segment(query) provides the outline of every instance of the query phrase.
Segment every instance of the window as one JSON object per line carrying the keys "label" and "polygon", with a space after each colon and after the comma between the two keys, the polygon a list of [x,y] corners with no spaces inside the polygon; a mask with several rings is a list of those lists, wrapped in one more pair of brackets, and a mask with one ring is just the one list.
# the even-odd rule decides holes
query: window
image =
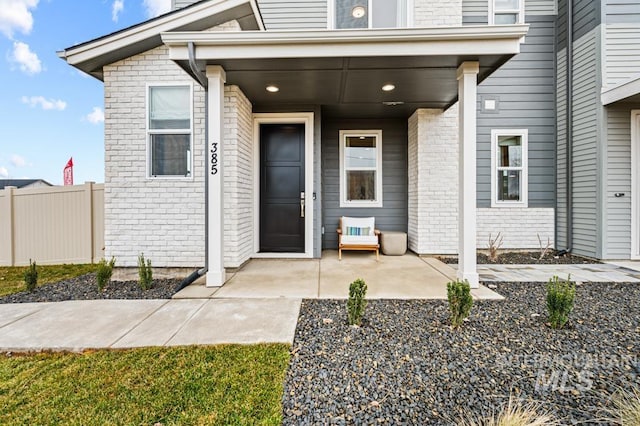
{"label": "window", "polygon": [[192,128],[191,97],[191,85],[159,85],[148,87],[148,146],[149,159],[148,172],[150,177],[191,177]]}
{"label": "window", "polygon": [[346,130],[340,132],[340,187],[341,207],[382,207],[382,161],[381,157],[382,151],[382,130]]}
{"label": "window", "polygon": [[527,157],[528,133],[527,129],[507,130],[492,130],[491,134],[492,142],[492,175],[491,179],[492,191],[492,207],[510,206],[527,207],[528,172]]}
{"label": "window", "polygon": [[329,21],[334,29],[396,28],[408,26],[408,16],[412,7],[412,0],[329,0]]}
{"label": "window", "polygon": [[524,0],[489,0],[489,24],[501,25],[510,24],[524,23]]}

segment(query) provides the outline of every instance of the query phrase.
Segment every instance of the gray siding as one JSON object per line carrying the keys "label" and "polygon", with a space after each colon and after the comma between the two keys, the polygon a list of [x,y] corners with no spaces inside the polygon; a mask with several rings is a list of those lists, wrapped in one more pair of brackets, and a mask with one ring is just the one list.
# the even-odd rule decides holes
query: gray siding
{"label": "gray siding", "polygon": [[[627,81],[631,79],[640,77],[640,15],[636,15],[638,21],[634,23],[627,23],[607,24],[605,31],[605,56],[606,76],[604,84],[610,87]],[[637,2],[637,7],[640,11],[640,2]]]}
{"label": "gray siding", "polygon": [[557,15],[557,0],[525,0],[525,15]]}
{"label": "gray siding", "polygon": [[640,1],[636,0],[605,0],[605,5],[606,23],[640,23]]}
{"label": "gray siding", "polygon": [[[555,207],[555,154],[556,130],[554,65],[555,65],[554,43],[555,37],[555,21],[553,16],[535,16],[530,19],[530,29],[520,53],[478,86],[479,109],[478,114],[478,207],[491,207],[491,144],[490,137],[492,129],[528,129],[529,188],[529,207]],[[497,99],[498,111],[482,111],[482,99]]]}
{"label": "gray siding", "polygon": [[562,249],[566,249],[570,246],[567,241],[567,185],[566,172],[567,168],[566,113],[567,104],[566,87],[566,69],[567,65],[566,56],[566,50],[560,50],[557,54],[557,80],[556,84],[557,92],[556,98],[557,124],[556,163],[557,167],[556,174],[556,248]]}
{"label": "gray siding", "polygon": [[[408,147],[407,123],[406,119],[394,119],[356,120],[334,119],[325,117],[322,126],[322,150],[323,224],[325,231],[323,242],[323,248],[337,248],[337,236],[336,231],[340,216],[376,216],[376,227],[383,230],[407,232],[408,214],[408,174],[408,161],[407,157]],[[340,208],[339,195],[339,131],[349,129],[382,129],[382,146],[383,208]]]}
{"label": "gray siding", "polygon": [[[606,232],[605,237],[603,258],[615,259],[628,258],[631,252],[631,202],[632,198],[631,189],[631,141],[630,126],[631,106],[614,106],[606,109],[605,114],[607,134],[607,165],[605,205],[606,210],[605,215]],[[625,197],[615,197],[615,193],[624,193]],[[640,108],[640,104],[635,107]]]}
{"label": "gray siding", "polygon": [[578,254],[597,257],[598,208],[598,110],[599,106],[597,94],[599,89],[596,72],[598,63],[596,55],[596,39],[595,30],[581,38],[574,41],[573,57],[574,65],[573,98],[573,112],[572,116],[573,126],[573,189],[572,193],[573,205],[573,251]]}
{"label": "gray siding", "polygon": [[199,0],[171,0],[172,2],[172,10],[174,10],[182,8],[190,5],[197,2]]}
{"label": "gray siding", "polygon": [[267,30],[297,29],[327,29],[327,0],[258,0],[258,4],[263,20],[265,26]]}
{"label": "gray siding", "polygon": [[600,0],[573,0],[573,11],[574,19],[573,17],[574,40],[575,41],[594,30],[600,23]]}

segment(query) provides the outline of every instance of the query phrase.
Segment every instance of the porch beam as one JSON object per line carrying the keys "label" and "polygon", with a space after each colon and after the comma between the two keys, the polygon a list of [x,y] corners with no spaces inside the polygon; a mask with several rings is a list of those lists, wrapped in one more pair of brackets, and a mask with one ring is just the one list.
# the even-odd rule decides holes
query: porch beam
{"label": "porch beam", "polygon": [[206,66],[206,75],[208,82],[208,108],[207,119],[208,123],[207,160],[206,178],[208,182],[208,268],[206,275],[206,287],[221,287],[225,281],[224,258],[224,234],[223,159],[224,105],[224,86],[226,79],[225,71],[220,65]]}
{"label": "porch beam", "polygon": [[459,244],[457,277],[462,280],[467,280],[472,288],[479,288],[479,276],[477,272],[476,247],[476,121],[477,80],[479,71],[479,63],[475,61],[469,61],[461,64],[457,71],[459,107],[459,193],[458,216]]}

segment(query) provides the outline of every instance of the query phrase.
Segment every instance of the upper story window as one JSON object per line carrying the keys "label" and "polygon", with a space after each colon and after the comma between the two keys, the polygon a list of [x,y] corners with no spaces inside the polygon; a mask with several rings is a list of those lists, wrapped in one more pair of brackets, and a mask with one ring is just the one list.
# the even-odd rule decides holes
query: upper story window
{"label": "upper story window", "polygon": [[382,207],[382,130],[344,130],[339,132],[340,140],[340,207]]}
{"label": "upper story window", "polygon": [[192,102],[191,85],[150,85],[148,89],[148,122],[147,126],[148,138],[148,173],[150,177],[191,177],[192,141],[192,112],[191,108]]}
{"label": "upper story window", "polygon": [[409,21],[408,17],[412,0],[329,0],[329,20],[333,28],[340,29],[392,28],[407,27]]}
{"label": "upper story window", "polygon": [[524,0],[489,0],[489,24],[502,25],[524,23]]}
{"label": "upper story window", "polygon": [[509,206],[526,207],[528,202],[528,131],[524,129],[511,129],[499,130],[495,129],[491,131],[492,147],[492,207],[505,207]]}

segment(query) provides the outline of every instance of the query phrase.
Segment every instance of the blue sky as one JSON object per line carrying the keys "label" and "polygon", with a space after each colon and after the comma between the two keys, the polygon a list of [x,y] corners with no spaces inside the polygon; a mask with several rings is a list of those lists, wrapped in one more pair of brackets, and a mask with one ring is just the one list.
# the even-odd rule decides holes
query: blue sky
{"label": "blue sky", "polygon": [[103,86],[99,80],[82,74],[59,58],[55,52],[82,42],[104,35],[166,12],[170,9],[170,0],[0,0],[0,105],[0,178],[42,178],[53,184],[62,185],[64,167],[70,157],[74,159],[74,183],[79,184],[87,181],[104,182],[104,137]]}

